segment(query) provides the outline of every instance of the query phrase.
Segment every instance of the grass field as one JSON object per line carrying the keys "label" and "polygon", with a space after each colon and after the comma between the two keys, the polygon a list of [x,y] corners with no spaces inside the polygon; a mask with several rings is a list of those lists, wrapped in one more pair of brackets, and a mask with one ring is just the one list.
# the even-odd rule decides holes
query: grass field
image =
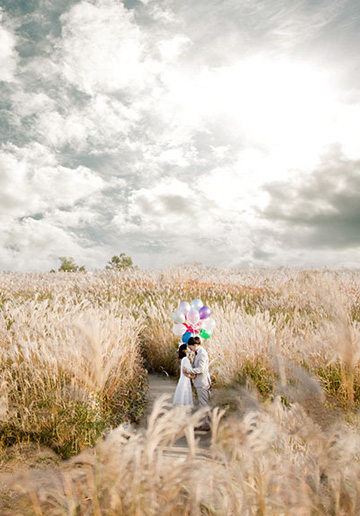
{"label": "grass field", "polygon": [[[150,272],[138,270],[119,272],[23,274],[0,273],[0,457],[3,481],[1,514],[102,515],[184,515],[210,514],[233,515],[360,515],[359,419],[360,395],[360,271],[276,269],[223,270],[194,266]],[[139,421],[146,400],[148,371],[162,371],[176,376],[178,337],[173,336],[171,314],[181,301],[190,301],[197,297],[210,306],[217,324],[212,337],[204,342],[209,352],[214,391],[213,429],[209,461],[202,463],[190,456],[186,462],[174,464],[163,456],[160,445],[171,441],[188,429],[190,415],[159,410],[146,434],[126,430],[126,423]],[[95,452],[87,465],[82,458],[90,446]]]}

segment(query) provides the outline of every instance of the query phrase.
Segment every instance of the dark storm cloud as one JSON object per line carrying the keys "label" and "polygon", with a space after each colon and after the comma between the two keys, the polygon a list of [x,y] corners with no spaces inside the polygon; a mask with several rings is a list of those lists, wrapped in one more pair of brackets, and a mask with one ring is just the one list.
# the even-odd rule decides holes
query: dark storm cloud
{"label": "dark storm cloud", "polygon": [[281,240],[295,247],[304,246],[314,248],[352,248],[360,245],[360,161],[351,161],[338,156],[321,166],[310,176],[300,178],[296,181],[286,181],[266,186],[265,189],[271,197],[267,208],[262,211],[261,216],[271,222],[276,224],[281,223]]}

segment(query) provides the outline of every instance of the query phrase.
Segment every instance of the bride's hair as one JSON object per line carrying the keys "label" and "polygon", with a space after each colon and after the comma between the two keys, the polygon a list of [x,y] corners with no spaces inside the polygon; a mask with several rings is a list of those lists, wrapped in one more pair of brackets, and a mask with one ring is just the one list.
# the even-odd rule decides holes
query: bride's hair
{"label": "bride's hair", "polygon": [[178,358],[181,359],[187,356],[186,355],[187,344],[183,343],[185,344],[181,344],[178,350]]}

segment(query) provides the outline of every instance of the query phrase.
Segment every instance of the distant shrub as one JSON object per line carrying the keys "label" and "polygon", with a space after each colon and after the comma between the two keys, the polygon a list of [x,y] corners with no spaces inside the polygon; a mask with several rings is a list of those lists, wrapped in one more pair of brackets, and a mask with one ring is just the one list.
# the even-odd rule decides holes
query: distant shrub
{"label": "distant shrub", "polygon": [[105,268],[108,270],[115,270],[132,269],[137,268],[133,263],[132,258],[128,256],[124,253],[120,253],[119,255],[114,255],[108,262],[108,263]]}
{"label": "distant shrub", "polygon": [[80,266],[77,265],[72,257],[60,257],[59,259],[61,263],[61,264],[58,270],[60,272],[85,272],[85,267],[84,265]]}

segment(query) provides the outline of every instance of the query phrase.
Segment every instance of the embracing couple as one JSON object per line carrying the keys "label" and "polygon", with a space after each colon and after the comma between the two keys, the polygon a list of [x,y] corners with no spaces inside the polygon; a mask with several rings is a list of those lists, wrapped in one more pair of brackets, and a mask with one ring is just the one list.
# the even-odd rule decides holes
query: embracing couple
{"label": "embracing couple", "polygon": [[[210,405],[210,393],[211,381],[209,371],[209,358],[206,350],[201,344],[199,336],[191,337],[186,344],[180,344],[178,352],[178,357],[181,361],[180,372],[180,376],[174,396],[173,405],[181,405],[194,406],[191,380],[196,390],[199,408],[208,408]],[[210,428],[207,417],[200,426],[195,428],[196,431],[201,430],[206,431],[210,430]],[[194,357],[192,364],[190,363],[189,356],[193,351]]]}

